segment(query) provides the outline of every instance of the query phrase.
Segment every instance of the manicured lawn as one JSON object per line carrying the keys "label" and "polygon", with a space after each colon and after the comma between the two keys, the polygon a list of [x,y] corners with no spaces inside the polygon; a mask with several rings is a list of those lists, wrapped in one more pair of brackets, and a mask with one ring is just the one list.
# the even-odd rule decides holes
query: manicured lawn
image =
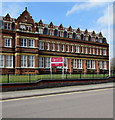
{"label": "manicured lawn", "polygon": [[[50,74],[46,74],[48,75],[0,75],[0,83],[16,83],[19,82],[17,83],[24,82],[31,82],[39,80],[47,79],[51,79]],[[84,78],[82,79],[90,78],[88,79],[95,78],[103,78],[108,77],[108,74],[70,74],[66,75],[65,73],[64,78],[65,80],[66,78],[69,79],[77,79]],[[52,76],[52,80],[57,79],[55,80],[62,79],[62,74],[53,74]]]}

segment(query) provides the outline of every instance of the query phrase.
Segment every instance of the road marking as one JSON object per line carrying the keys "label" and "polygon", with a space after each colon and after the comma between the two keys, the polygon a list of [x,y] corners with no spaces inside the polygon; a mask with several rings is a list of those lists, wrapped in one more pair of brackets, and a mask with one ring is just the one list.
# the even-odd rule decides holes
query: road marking
{"label": "road marking", "polygon": [[17,98],[13,98],[5,100],[0,100],[0,102],[14,101],[21,100],[31,99],[36,98],[40,98],[52,96],[65,95],[72,94],[76,94],[77,92],[77,94],[81,93],[90,92],[96,91],[100,91],[112,89],[114,88],[100,88],[102,89],[97,89],[84,91],[79,91],[66,93],[61,93],[57,94],[59,93],[55,94],[48,95],[38,96],[40,95],[36,96],[29,97]]}

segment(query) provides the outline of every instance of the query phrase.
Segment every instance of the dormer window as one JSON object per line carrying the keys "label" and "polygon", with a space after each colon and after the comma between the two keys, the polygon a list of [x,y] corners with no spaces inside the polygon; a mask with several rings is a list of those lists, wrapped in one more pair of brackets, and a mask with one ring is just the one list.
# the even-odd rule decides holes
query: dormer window
{"label": "dormer window", "polygon": [[33,30],[32,29],[32,27],[30,26],[26,26],[26,30],[29,31]]}
{"label": "dormer window", "polygon": [[63,32],[61,30],[59,33],[59,37],[63,37]]}
{"label": "dormer window", "polygon": [[88,41],[88,36],[87,37],[86,35],[85,40]]}
{"label": "dormer window", "polygon": [[41,28],[38,29],[39,34],[43,34],[43,29]]}
{"label": "dormer window", "polygon": [[4,28],[10,30],[10,23],[6,22]]}
{"label": "dormer window", "polygon": [[25,25],[20,25],[20,29],[23,30],[25,30]]}
{"label": "dormer window", "polygon": [[92,36],[92,41],[95,42],[95,38],[93,37]]}
{"label": "dormer window", "polygon": [[77,38],[78,39],[79,39],[80,41],[81,37],[78,33]]}
{"label": "dormer window", "polygon": [[72,34],[69,33],[68,36],[68,38],[72,38]]}
{"label": "dormer window", "polygon": [[98,37],[96,37],[96,42],[98,42]]}
{"label": "dormer window", "polygon": [[53,36],[54,34],[53,30],[49,30],[49,35]]}
{"label": "dormer window", "polygon": [[102,43],[102,39],[100,37],[99,42]]}

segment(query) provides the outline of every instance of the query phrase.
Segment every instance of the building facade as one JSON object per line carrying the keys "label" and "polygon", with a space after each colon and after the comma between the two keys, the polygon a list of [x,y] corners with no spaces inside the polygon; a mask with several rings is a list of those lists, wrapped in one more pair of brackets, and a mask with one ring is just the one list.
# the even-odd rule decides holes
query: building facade
{"label": "building facade", "polygon": [[[64,57],[65,59],[65,67],[69,74],[70,73],[101,73],[105,72],[108,73],[109,67],[109,46],[107,42],[105,37],[103,37],[102,33],[95,33],[95,31],[89,32],[87,29],[83,31],[79,29],[81,28],[74,29],[73,30],[71,26],[67,28],[65,28],[61,23],[59,26],[55,26],[52,22],[49,24],[44,24],[42,20],[38,22],[34,22],[34,21],[27,9],[26,7],[25,9],[20,16],[16,19],[15,18],[11,18],[9,14],[8,14],[4,17],[2,17],[0,28],[1,28],[1,33],[0,38],[1,36],[0,52],[1,50],[0,57],[0,73],[3,74],[49,74],[50,72],[50,58],[53,57]],[[58,73],[59,73],[63,70],[59,67],[53,67],[53,72]]]}

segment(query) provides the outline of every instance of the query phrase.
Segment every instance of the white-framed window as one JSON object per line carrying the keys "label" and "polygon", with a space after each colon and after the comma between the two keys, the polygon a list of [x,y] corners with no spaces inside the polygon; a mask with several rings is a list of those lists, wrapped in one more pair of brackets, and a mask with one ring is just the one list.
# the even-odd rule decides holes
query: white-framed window
{"label": "white-framed window", "polygon": [[61,30],[59,33],[59,37],[63,37],[63,32]]}
{"label": "white-framed window", "polygon": [[82,47],[82,53],[84,53],[84,47]]}
{"label": "white-framed window", "polygon": [[95,69],[95,62],[96,61],[92,60],[92,69]]}
{"label": "white-framed window", "polygon": [[56,44],[52,43],[52,51],[55,51],[55,45]]}
{"label": "white-framed window", "polygon": [[71,48],[71,52],[74,52],[74,46],[72,44]]}
{"label": "white-framed window", "polygon": [[77,68],[77,60],[75,59],[73,59],[73,68]]}
{"label": "white-framed window", "polygon": [[88,54],[88,48],[86,46],[86,50],[85,53]]}
{"label": "white-framed window", "polygon": [[54,35],[54,31],[53,30],[49,30],[49,35],[53,36]]}
{"label": "white-framed window", "polygon": [[26,30],[29,31],[33,30],[32,29],[32,27],[30,26],[26,26]]}
{"label": "white-framed window", "polygon": [[85,40],[88,41],[88,37],[86,35]]}
{"label": "white-framed window", "polygon": [[50,57],[46,57],[46,68],[50,68]]}
{"label": "white-framed window", "polygon": [[26,66],[27,68],[27,56],[25,55],[21,55],[21,67],[25,68]]}
{"label": "white-framed window", "polygon": [[46,43],[47,46],[47,50],[50,50],[50,43]]}
{"label": "white-framed window", "polygon": [[60,51],[60,44],[58,44],[58,48],[57,51]]}
{"label": "white-framed window", "polygon": [[68,66],[68,58],[64,58],[64,66],[67,70]]}
{"label": "white-framed window", "polygon": [[62,48],[62,52],[66,51],[65,50],[65,45],[63,43]]}
{"label": "white-framed window", "polygon": [[101,39],[100,37],[99,42],[102,43],[102,38]]}
{"label": "white-framed window", "polygon": [[100,55],[102,55],[102,49],[100,49]]}
{"label": "white-framed window", "polygon": [[95,54],[95,48],[93,48],[93,54]]}
{"label": "white-framed window", "polygon": [[20,29],[25,30],[26,27],[24,27],[26,26],[21,24],[20,27]]}
{"label": "white-framed window", "polygon": [[6,22],[4,28],[10,30],[10,23]]}
{"label": "white-framed window", "polygon": [[69,52],[69,45],[66,45],[66,52]]}
{"label": "white-framed window", "polygon": [[106,69],[107,69],[107,62],[105,61],[104,60],[103,65],[104,65],[103,68]]}
{"label": "white-framed window", "polygon": [[43,29],[41,28],[38,29],[39,34],[43,34]]}
{"label": "white-framed window", "polygon": [[80,41],[81,37],[78,33],[77,35],[77,39],[79,39]]}
{"label": "white-framed window", "polygon": [[72,34],[70,32],[68,35],[69,38],[72,38]]}
{"label": "white-framed window", "polygon": [[4,41],[4,47],[11,47],[11,39],[9,38],[5,38]]}
{"label": "white-framed window", "polygon": [[21,38],[21,42],[20,46],[23,47],[27,47],[27,39],[23,38]]}
{"label": "white-framed window", "polygon": [[34,47],[34,40],[29,39],[29,45],[28,43],[29,47]]}
{"label": "white-framed window", "polygon": [[39,68],[44,68],[44,57],[39,57]]}
{"label": "white-framed window", "polygon": [[102,65],[102,61],[99,61],[99,68],[102,69],[103,68]]}
{"label": "white-framed window", "polygon": [[98,55],[98,47],[96,50],[96,55]]}
{"label": "white-framed window", "polygon": [[89,54],[93,53],[92,52],[92,49],[90,47],[89,49]]}
{"label": "white-framed window", "polygon": [[6,67],[11,68],[13,67],[13,56],[11,55],[6,55]]}
{"label": "white-framed window", "polygon": [[91,61],[89,60],[87,60],[87,68],[90,69],[91,67]]}
{"label": "white-framed window", "polygon": [[93,37],[90,39],[94,42],[95,42],[95,38]]}
{"label": "white-framed window", "polygon": [[80,59],[76,60],[78,61],[78,69],[82,69],[82,60]]}
{"label": "white-framed window", "polygon": [[106,53],[106,49],[103,49],[103,55],[104,55],[108,54]]}
{"label": "white-framed window", "polygon": [[79,53],[80,51],[80,47],[78,46],[76,46],[76,53]]}
{"label": "white-framed window", "polygon": [[34,56],[28,56],[28,67],[34,67]]}
{"label": "white-framed window", "polygon": [[39,48],[40,50],[44,50],[44,42],[43,41],[39,41]]}
{"label": "white-framed window", "polygon": [[3,68],[4,66],[4,55],[0,55],[0,68]]}

